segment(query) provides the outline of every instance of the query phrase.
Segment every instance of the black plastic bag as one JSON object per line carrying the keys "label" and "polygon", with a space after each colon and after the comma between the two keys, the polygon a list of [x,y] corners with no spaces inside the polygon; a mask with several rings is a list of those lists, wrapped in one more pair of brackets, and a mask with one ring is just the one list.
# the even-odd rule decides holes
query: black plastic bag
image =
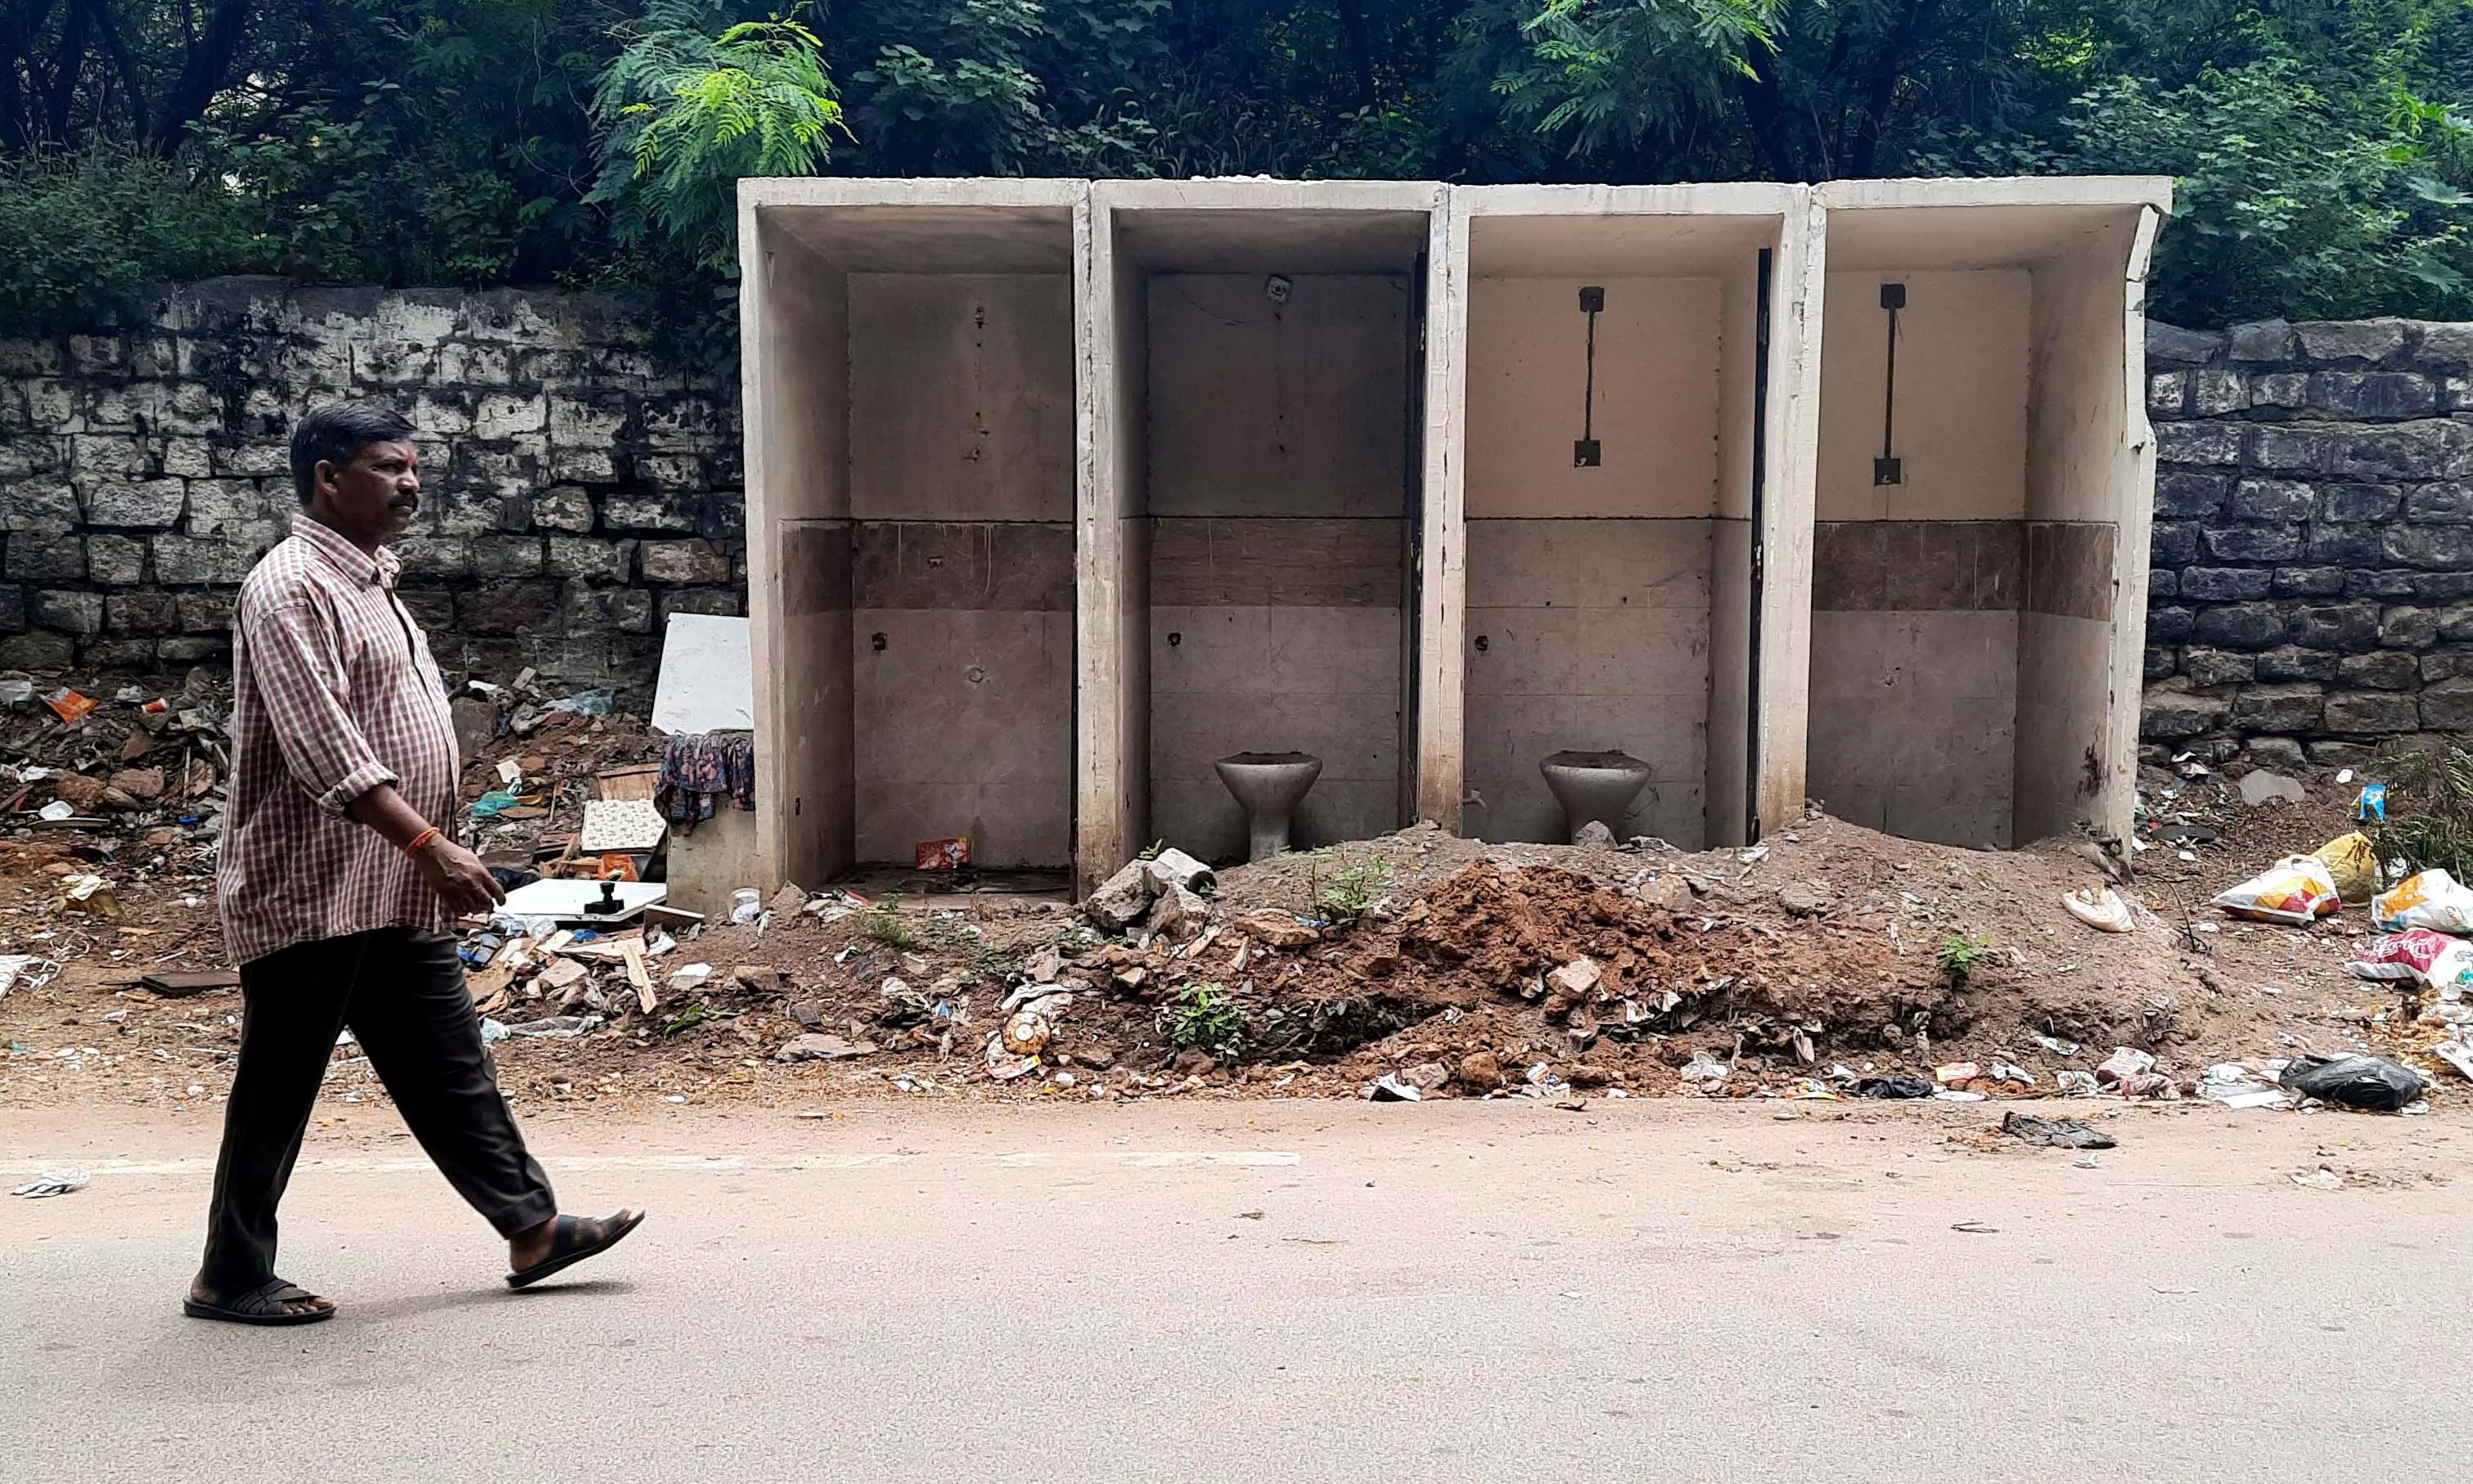
{"label": "black plastic bag", "polygon": [[2289,1062],[2279,1079],[2283,1088],[2334,1104],[2371,1111],[2394,1112],[2421,1099],[2426,1085],[2419,1073],[2389,1059],[2344,1052],[2334,1056],[2301,1055]]}
{"label": "black plastic bag", "polygon": [[1935,1084],[1929,1079],[1910,1076],[1863,1077],[1855,1083],[1854,1090],[1860,1098],[1917,1099],[1933,1097],[1936,1089]]}

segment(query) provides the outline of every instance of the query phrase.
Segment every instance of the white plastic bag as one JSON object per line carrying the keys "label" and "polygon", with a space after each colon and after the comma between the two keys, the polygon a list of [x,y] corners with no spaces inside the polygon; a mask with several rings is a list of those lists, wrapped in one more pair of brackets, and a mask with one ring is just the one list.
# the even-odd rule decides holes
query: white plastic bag
{"label": "white plastic bag", "polygon": [[2341,901],[2332,874],[2326,863],[2313,856],[2292,856],[2279,861],[2274,867],[2216,896],[2211,902],[2232,916],[2292,925],[2307,925],[2317,917],[2337,912]]}
{"label": "white plastic bag", "polygon": [[2372,897],[2372,924],[2383,931],[2397,931],[2418,927],[2458,934],[2473,933],[2473,891],[2459,883],[2444,870],[2433,869],[2406,877],[2391,889]]}

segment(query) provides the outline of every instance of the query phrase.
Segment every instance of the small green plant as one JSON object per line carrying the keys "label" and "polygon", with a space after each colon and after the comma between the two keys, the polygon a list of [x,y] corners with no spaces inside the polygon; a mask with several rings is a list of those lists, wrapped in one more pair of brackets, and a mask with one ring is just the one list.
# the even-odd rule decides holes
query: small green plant
{"label": "small green plant", "polygon": [[1323,852],[1313,852],[1309,882],[1315,907],[1334,922],[1344,926],[1355,925],[1377,901],[1380,889],[1390,879],[1391,868],[1383,858],[1362,851],[1341,850],[1329,857],[1336,863],[1327,881],[1322,874]]}
{"label": "small green plant", "polygon": [[1221,1061],[1232,1061],[1241,1053],[1249,1032],[1244,1010],[1219,982],[1207,982],[1178,987],[1161,1012],[1162,1030],[1178,1050],[1198,1049]]}
{"label": "small green plant", "polygon": [[1976,938],[1954,932],[1943,937],[1936,952],[1936,960],[1940,972],[1952,985],[1962,988],[1974,971],[1987,960],[1994,947],[1989,939]]}
{"label": "small green plant", "polygon": [[863,913],[859,919],[861,930],[871,940],[899,949],[915,950],[923,945],[922,936],[900,915],[898,896],[888,896],[880,904]]}
{"label": "small green plant", "polygon": [[2461,737],[2436,748],[2399,748],[2380,759],[2389,780],[2389,820],[2373,826],[2373,848],[2381,863],[2402,860],[2411,871],[2444,869],[2460,880],[2473,879],[2473,741]]}

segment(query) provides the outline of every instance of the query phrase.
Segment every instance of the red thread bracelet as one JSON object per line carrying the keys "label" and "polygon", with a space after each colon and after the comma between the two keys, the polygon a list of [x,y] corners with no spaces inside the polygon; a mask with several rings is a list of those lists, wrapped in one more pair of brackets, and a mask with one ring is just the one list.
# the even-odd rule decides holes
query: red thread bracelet
{"label": "red thread bracelet", "polygon": [[403,848],[407,855],[412,855],[432,839],[440,836],[443,832],[439,826],[432,826],[426,828]]}

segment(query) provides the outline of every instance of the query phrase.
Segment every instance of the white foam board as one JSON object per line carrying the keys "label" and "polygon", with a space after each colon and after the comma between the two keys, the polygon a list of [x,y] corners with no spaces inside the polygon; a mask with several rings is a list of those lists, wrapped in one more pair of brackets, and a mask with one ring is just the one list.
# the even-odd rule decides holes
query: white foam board
{"label": "white foam board", "polygon": [[676,612],[669,617],[651,720],[654,728],[669,733],[698,733],[754,729],[750,621],[742,617]]}

